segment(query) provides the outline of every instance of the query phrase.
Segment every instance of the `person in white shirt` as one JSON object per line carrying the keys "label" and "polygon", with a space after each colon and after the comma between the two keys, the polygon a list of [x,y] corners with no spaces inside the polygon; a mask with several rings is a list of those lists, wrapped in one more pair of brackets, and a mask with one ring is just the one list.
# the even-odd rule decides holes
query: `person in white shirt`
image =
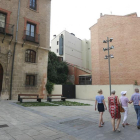
{"label": "person in white shirt", "polygon": [[125,112],[124,113],[124,117],[123,121],[122,126],[125,127],[125,125],[129,125],[129,123],[127,123],[128,109],[128,103],[131,103],[127,97],[126,96],[127,91],[122,91],[121,94],[122,96],[120,98],[120,102],[122,106],[123,107]]}

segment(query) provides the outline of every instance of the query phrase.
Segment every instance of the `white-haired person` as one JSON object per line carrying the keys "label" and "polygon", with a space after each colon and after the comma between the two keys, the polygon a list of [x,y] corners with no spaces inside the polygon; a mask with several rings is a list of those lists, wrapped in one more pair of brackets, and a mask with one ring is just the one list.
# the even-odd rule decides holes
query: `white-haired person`
{"label": "white-haired person", "polygon": [[122,126],[125,127],[125,125],[129,125],[129,123],[127,123],[128,111],[128,103],[131,103],[127,97],[126,96],[127,91],[121,91],[121,95],[122,95],[120,98],[120,102],[124,110],[124,117],[123,121]]}
{"label": "white-haired person", "polygon": [[106,103],[105,105],[105,100],[103,99],[105,99],[103,95],[101,94],[103,94],[102,90],[100,90],[98,91],[99,95],[96,96],[95,105],[95,112],[96,110],[96,106],[99,106],[97,107],[100,114],[99,123],[99,127],[103,127],[104,124],[103,119],[103,113],[105,110],[106,109],[107,111]]}

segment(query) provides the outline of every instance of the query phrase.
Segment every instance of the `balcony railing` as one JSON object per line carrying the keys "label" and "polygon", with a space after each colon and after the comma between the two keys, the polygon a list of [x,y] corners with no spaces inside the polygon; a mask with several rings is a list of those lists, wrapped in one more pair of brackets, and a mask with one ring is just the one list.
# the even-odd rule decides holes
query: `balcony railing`
{"label": "balcony railing", "polygon": [[29,41],[35,43],[40,44],[40,34],[37,34],[33,32],[31,32],[27,30],[24,31],[24,34],[23,39],[25,44],[25,41]]}
{"label": "balcony railing", "polygon": [[13,36],[14,26],[15,25],[8,24],[4,22],[1,22],[0,20],[0,33],[6,34],[12,36]]}

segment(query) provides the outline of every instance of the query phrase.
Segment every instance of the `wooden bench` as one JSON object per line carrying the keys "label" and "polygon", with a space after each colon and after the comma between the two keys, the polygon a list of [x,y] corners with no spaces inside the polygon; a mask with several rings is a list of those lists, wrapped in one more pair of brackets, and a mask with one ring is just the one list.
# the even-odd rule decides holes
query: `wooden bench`
{"label": "wooden bench", "polygon": [[[37,94],[18,94],[18,102],[19,100],[22,104],[22,100],[25,99],[37,99],[38,102],[41,102],[41,99],[43,99],[43,98],[39,98],[39,95]],[[36,96],[34,97],[25,97],[26,96]],[[20,97],[23,96],[24,96],[24,97]]]}
{"label": "wooden bench", "polygon": [[[47,95],[47,101],[51,102],[53,98],[54,99],[61,99],[63,101],[67,100],[66,99],[66,98],[65,96],[64,98],[62,94],[55,94],[51,95]],[[51,96],[61,96],[61,97],[57,98],[59,97],[55,98]]]}

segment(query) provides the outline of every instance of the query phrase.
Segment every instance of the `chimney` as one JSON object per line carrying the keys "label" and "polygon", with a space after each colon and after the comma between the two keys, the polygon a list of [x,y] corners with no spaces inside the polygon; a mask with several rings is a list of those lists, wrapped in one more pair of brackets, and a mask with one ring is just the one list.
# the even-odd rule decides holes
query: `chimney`
{"label": "chimney", "polygon": [[102,13],[100,13],[100,17],[102,17]]}
{"label": "chimney", "polygon": [[56,36],[57,35],[53,35],[54,39]]}

